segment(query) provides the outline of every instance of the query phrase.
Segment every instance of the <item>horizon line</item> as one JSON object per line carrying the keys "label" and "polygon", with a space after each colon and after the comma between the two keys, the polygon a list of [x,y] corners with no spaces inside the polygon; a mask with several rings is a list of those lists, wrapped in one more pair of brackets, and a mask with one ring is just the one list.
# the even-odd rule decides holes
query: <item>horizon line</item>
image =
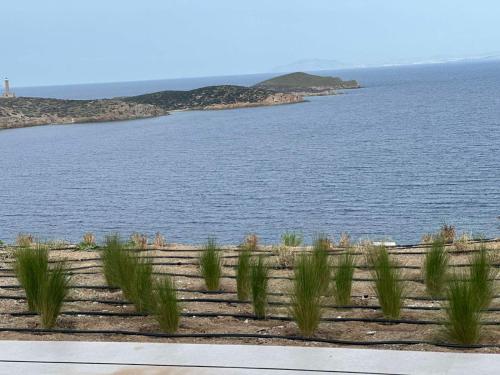
{"label": "horizon line", "polygon": [[[427,60],[404,63],[366,64],[359,64],[355,65],[328,69],[308,70],[303,70],[303,72],[318,72],[343,71],[361,69],[371,69],[397,67],[413,66],[418,65],[434,65],[460,63],[470,63],[482,61],[487,62],[491,62],[500,61],[500,56],[484,55],[480,55],[482,56],[449,58],[441,60]],[[50,87],[72,86],[95,85],[100,85],[113,84],[147,82],[181,80],[207,78],[216,78],[261,75],[278,75],[299,72],[290,70],[291,71],[245,73],[221,75],[190,76],[166,78],[143,79],[116,81],[84,82],[75,82],[60,84],[27,85],[21,86],[12,85],[12,82],[9,78],[10,88],[13,89],[35,88]]]}

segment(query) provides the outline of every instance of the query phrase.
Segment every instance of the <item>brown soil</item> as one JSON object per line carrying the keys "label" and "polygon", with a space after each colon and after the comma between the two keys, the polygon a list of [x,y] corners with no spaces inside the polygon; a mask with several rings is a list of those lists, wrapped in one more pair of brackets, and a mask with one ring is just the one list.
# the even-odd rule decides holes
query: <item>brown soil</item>
{"label": "brown soil", "polygon": [[[192,290],[179,292],[179,297],[183,299],[223,299],[229,302],[212,301],[182,301],[182,311],[187,315],[182,317],[178,334],[230,333],[298,336],[299,332],[294,322],[271,319],[257,320],[252,318],[252,307],[250,303],[237,303],[234,273],[237,251],[236,246],[224,249],[225,264],[221,290],[227,293],[217,294],[201,293],[205,290],[203,280],[197,277],[174,276],[178,288]],[[315,338],[356,341],[362,342],[392,340],[440,341],[441,326],[433,324],[422,325],[402,323],[337,321],[321,323]],[[20,333],[6,330],[0,334],[0,339],[43,340],[129,341],[213,343],[319,346],[344,346],[328,343],[296,341],[272,338],[186,338],[150,337],[135,335],[80,333]],[[24,292],[19,288],[5,288],[19,283],[12,273],[12,249],[0,250],[0,328],[41,328],[38,316],[16,316],[11,313],[27,311],[26,301],[22,299],[7,299],[8,296],[24,297]],[[146,333],[160,333],[159,326],[152,316],[64,315],[59,317],[56,329],[87,330],[119,330]],[[74,273],[72,280],[72,285],[105,286],[97,250],[62,249],[50,251],[50,260],[65,260]],[[63,311],[92,312],[135,312],[133,305],[118,303],[124,300],[121,292],[107,289],[71,288],[69,299],[95,299],[119,302],[115,304],[83,301],[65,302]],[[198,276],[197,257],[199,253],[195,247],[183,245],[170,245],[162,249],[139,253],[154,257],[155,271]],[[360,308],[325,308],[323,318],[383,318],[381,311],[368,307],[379,305],[370,281],[359,280],[353,283],[353,305]],[[442,302],[407,298],[401,316],[403,320],[423,320],[440,321],[443,317],[443,310],[429,310],[409,309],[409,307],[442,307]],[[424,252],[425,248],[395,248],[390,251],[400,265],[410,267],[403,269],[404,279],[421,279],[421,270],[412,268],[421,266],[424,255],[412,253]],[[500,312],[485,312],[484,321],[499,323],[485,325],[480,343],[498,346],[493,348],[466,349],[470,351],[500,353]],[[275,277],[292,277],[291,269],[272,268],[269,289],[271,293],[288,293],[291,283],[290,279],[275,279]],[[278,303],[288,303],[289,297],[285,295],[271,295],[269,299],[268,316],[273,317],[288,316],[287,306]],[[452,349],[428,344],[375,345],[370,347],[405,350],[462,351],[465,349]],[[426,297],[425,288],[421,281],[407,281],[407,296],[412,297]],[[450,246],[451,264],[458,265],[467,264],[471,253],[458,252]],[[500,242],[488,243],[498,268]],[[356,269],[354,277],[358,279],[371,279],[370,272],[362,267]],[[500,298],[494,298],[491,308],[500,308]],[[217,314],[246,314],[250,317],[221,316]],[[364,264],[364,255],[358,255],[358,266]],[[276,256],[271,256],[268,261],[272,265],[276,264]],[[214,313],[213,317],[198,317],[204,313]],[[332,250],[332,259],[342,250]],[[334,305],[334,301],[325,299],[324,304]],[[270,251],[271,246],[260,249]],[[172,263],[165,266],[159,263]]]}

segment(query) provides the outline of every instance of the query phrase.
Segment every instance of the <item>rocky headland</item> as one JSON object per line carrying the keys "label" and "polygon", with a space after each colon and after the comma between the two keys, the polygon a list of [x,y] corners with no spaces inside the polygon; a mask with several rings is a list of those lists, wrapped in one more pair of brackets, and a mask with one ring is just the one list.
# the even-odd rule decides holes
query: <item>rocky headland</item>
{"label": "rocky headland", "polygon": [[289,93],[279,93],[262,88],[252,88],[228,85],[207,87],[186,91],[165,91],[137,96],[94,100],[70,100],[28,97],[6,98],[0,98],[0,129],[16,128],[40,125],[115,121],[137,119],[161,116],[175,110],[193,110],[224,109],[296,103],[304,100],[301,96]]}
{"label": "rocky headland", "polygon": [[208,110],[263,106],[297,103],[304,101],[303,97],[310,95],[332,95],[339,89],[358,88],[359,84],[355,81],[343,81],[339,78],[315,76],[304,73],[293,73],[265,81],[251,87],[228,85],[212,86],[184,91],[176,91],[170,90],[134,96],[109,99],[85,100],[74,100],[28,97],[0,98],[0,129],[16,128],[49,124],[61,124],[116,121],[138,119],[167,115],[170,111],[183,110]]}

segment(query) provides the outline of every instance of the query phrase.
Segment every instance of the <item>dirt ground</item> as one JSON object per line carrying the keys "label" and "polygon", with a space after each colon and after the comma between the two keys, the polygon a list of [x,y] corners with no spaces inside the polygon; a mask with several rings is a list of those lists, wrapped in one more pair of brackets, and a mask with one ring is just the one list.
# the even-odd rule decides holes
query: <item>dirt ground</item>
{"label": "dirt ground", "polygon": [[[134,316],[134,306],[124,301],[121,291],[107,289],[103,275],[98,250],[81,250],[69,248],[50,251],[50,260],[65,260],[72,273],[72,288],[57,323],[56,329],[65,329],[78,332],[63,333],[57,332],[12,332],[13,328],[41,328],[38,317],[33,315],[15,315],[28,311],[24,294],[12,272],[12,249],[5,248],[0,250],[0,339],[40,340],[131,341],[243,344],[319,346],[347,346],[344,344],[271,338],[240,337],[236,338],[164,337],[147,337],[140,334],[161,333],[157,323],[152,316]],[[287,336],[300,336],[296,324],[288,318],[289,291],[291,286],[292,269],[278,269],[278,258],[269,245],[258,249],[269,253],[268,262],[273,268],[270,272],[268,318],[264,320],[254,319],[251,303],[237,301],[234,266],[236,262],[237,247],[224,247],[224,275],[221,285],[221,293],[207,293],[199,273],[197,263],[200,249],[193,246],[173,244],[160,249],[143,251],[139,255],[152,256],[156,272],[173,274],[182,302],[182,316],[178,334],[253,334]],[[365,263],[362,247],[357,249],[357,267],[354,275],[352,307],[346,308],[335,307],[332,299],[325,298],[323,317],[332,321],[322,321],[314,337],[320,339],[354,341],[363,343],[393,340],[436,342],[442,341],[442,324],[415,324],[415,320],[440,323],[444,316],[441,301],[426,300],[425,288],[421,280],[421,268],[426,247],[390,248],[391,255],[401,266],[407,289],[407,296],[399,323],[385,322],[373,290],[370,271],[363,267]],[[489,309],[483,316],[485,323],[480,344],[497,346],[465,350],[470,351],[500,353],[500,299],[497,295]],[[428,344],[376,344],[369,347],[404,350],[465,351]],[[477,245],[470,244],[467,251],[459,251],[449,246],[450,262],[456,270],[463,269]],[[500,267],[500,241],[488,243],[496,269]],[[89,330],[131,331],[139,334],[128,335],[113,333],[79,332]],[[331,255],[333,265],[341,249],[333,249]],[[383,320],[375,322],[351,321],[358,318]],[[131,316],[109,316],[110,313],[130,313]],[[309,251],[296,248],[293,252]]]}

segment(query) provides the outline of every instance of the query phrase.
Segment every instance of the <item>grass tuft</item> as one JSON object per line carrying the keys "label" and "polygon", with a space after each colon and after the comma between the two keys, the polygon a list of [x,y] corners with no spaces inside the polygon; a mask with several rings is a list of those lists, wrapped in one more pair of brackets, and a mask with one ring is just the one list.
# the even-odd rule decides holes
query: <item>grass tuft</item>
{"label": "grass tuft", "polygon": [[446,273],[448,265],[449,257],[443,241],[439,236],[432,243],[432,245],[425,255],[423,267],[423,277],[427,292],[432,297],[437,297],[442,295],[447,276]]}
{"label": "grass tuft", "polygon": [[441,227],[439,231],[438,236],[442,238],[445,243],[453,243],[455,239],[456,231],[455,226],[444,223]]}
{"label": "grass tuft", "polygon": [[294,232],[286,232],[282,234],[281,238],[282,242],[285,246],[296,247],[300,246],[303,242],[303,238],[301,234]]}
{"label": "grass tuft", "polygon": [[352,245],[351,238],[348,232],[341,232],[339,240],[339,247],[346,248],[350,248]]}
{"label": "grass tuft", "polygon": [[258,246],[259,240],[258,236],[254,233],[250,233],[246,237],[245,236],[244,247],[251,251],[256,251]]}
{"label": "grass tuft", "polygon": [[269,269],[265,263],[263,255],[258,257],[257,261],[254,261],[251,266],[250,277],[250,281],[252,296],[252,302],[255,314],[257,318],[265,318],[266,314],[267,300],[268,274]]}
{"label": "grass tuft", "polygon": [[39,313],[43,328],[51,328],[54,326],[61,309],[64,299],[67,295],[69,286],[70,278],[63,263],[59,263],[51,269],[49,269],[48,262],[48,252],[46,247],[39,246],[35,248],[22,248],[15,251],[15,263],[14,267],[16,275],[21,285],[25,291],[29,311]]}
{"label": "grass tuft", "polygon": [[248,300],[250,291],[250,261],[251,253],[246,247],[238,254],[238,261],[236,269],[237,295],[239,300],[242,301]]}
{"label": "grass tuft", "polygon": [[177,294],[175,288],[175,284],[171,278],[167,276],[155,282],[154,293],[154,314],[159,324],[162,331],[168,333],[175,333],[179,327],[180,313],[181,310],[177,298]]}
{"label": "grass tuft", "polygon": [[164,248],[167,244],[165,237],[159,232],[157,232],[154,239],[153,244],[154,249],[160,249]]}
{"label": "grass tuft", "polygon": [[135,232],[131,234],[129,241],[129,247],[136,249],[143,250],[147,249],[148,243],[148,239],[146,234],[143,234]]}
{"label": "grass tuft", "polygon": [[446,294],[447,300],[445,308],[446,319],[444,327],[444,331],[446,339],[451,342],[463,345],[471,345],[478,342],[481,334],[481,315],[478,307],[473,284],[462,275],[456,275],[449,280]]}
{"label": "grass tuft", "polygon": [[41,319],[42,326],[48,329],[53,328],[62,307],[64,300],[68,294],[69,289],[70,277],[67,272],[65,265],[60,263],[50,270],[41,284],[39,301],[38,302],[38,308]]}
{"label": "grass tuft", "polygon": [[35,243],[34,236],[28,233],[19,233],[16,238],[15,242],[16,246],[23,247],[32,247]]}
{"label": "grass tuft", "polygon": [[90,232],[86,232],[83,236],[82,240],[78,245],[79,250],[85,250],[97,248],[96,241],[94,234]]}
{"label": "grass tuft", "polygon": [[101,255],[104,273],[107,283],[111,287],[119,287],[122,291],[126,299],[132,302],[138,312],[146,312],[151,310],[153,301],[152,297],[153,281],[152,277],[153,269],[152,261],[135,255],[130,251],[125,249],[124,245],[117,234],[106,237],[106,243]]}
{"label": "grass tuft", "polygon": [[293,318],[297,324],[300,331],[304,336],[312,336],[318,327],[321,317],[321,281],[316,271],[316,265],[313,256],[308,254],[302,254],[297,260],[294,269],[294,275],[290,311]]}
{"label": "grass tuft", "polygon": [[128,278],[122,282],[122,289],[126,298],[132,302],[138,312],[150,312],[153,307],[153,277],[152,279],[153,269],[152,261],[153,260],[135,256],[129,256],[130,266],[131,272]]}
{"label": "grass tuft", "polygon": [[495,294],[494,287],[494,280],[496,276],[496,273],[492,267],[491,263],[492,263],[487,251],[484,245],[481,245],[479,252],[473,256],[470,262],[469,280],[479,309],[484,309],[489,306]]}
{"label": "grass tuft", "polygon": [[372,267],[372,274],[375,281],[375,291],[385,317],[395,319],[399,319],[404,297],[404,285],[401,279],[401,275],[395,264],[390,258],[386,248],[382,246],[373,248],[367,255],[368,264]]}
{"label": "grass tuft", "polygon": [[347,250],[344,254],[339,257],[337,264],[333,272],[333,286],[332,290],[335,301],[337,305],[345,306],[351,304],[351,294],[353,278],[355,266],[355,257],[351,251]]}
{"label": "grass tuft", "polygon": [[312,254],[315,268],[315,271],[318,276],[320,283],[320,294],[326,294],[328,290],[331,274],[331,267],[329,259],[328,249],[330,248],[330,241],[326,235],[318,235],[314,241]]}
{"label": "grass tuft", "polygon": [[14,256],[15,260],[14,269],[16,276],[25,292],[28,305],[29,312],[37,312],[40,301],[40,291],[42,287],[48,271],[48,250],[44,247],[39,246],[35,248],[21,248],[15,251]]}
{"label": "grass tuft", "polygon": [[106,235],[104,248],[101,253],[101,258],[103,265],[103,272],[108,286],[113,287],[120,287],[122,278],[127,275],[127,274],[120,269],[124,264],[127,253],[121,240],[118,234],[115,234],[107,236]]}
{"label": "grass tuft", "polygon": [[199,261],[200,265],[200,270],[201,274],[205,281],[206,286],[209,291],[214,291],[219,289],[221,276],[222,276],[222,259],[220,255],[220,252],[217,246],[215,239],[209,238],[202,251],[200,257]]}

